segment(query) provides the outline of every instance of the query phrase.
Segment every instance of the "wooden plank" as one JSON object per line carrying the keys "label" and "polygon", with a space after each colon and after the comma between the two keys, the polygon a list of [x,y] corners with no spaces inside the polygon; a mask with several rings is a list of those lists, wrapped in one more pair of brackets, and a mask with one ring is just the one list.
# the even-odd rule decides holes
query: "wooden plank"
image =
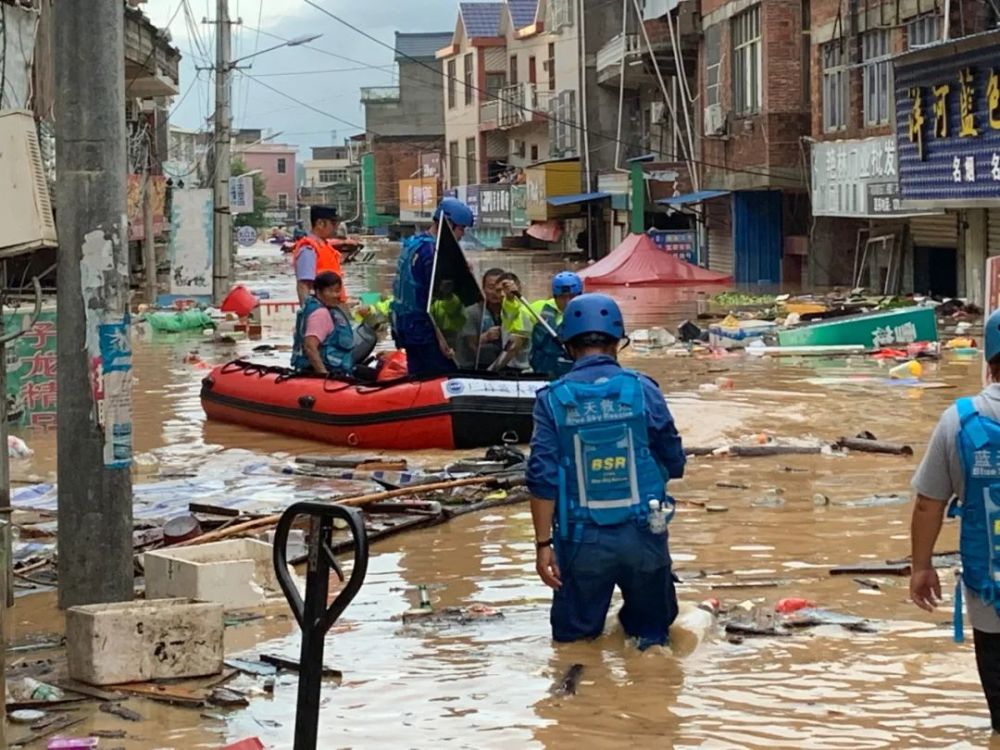
{"label": "wooden plank", "polygon": [[52,684],[67,691],[98,700],[106,702],[121,701],[125,696],[120,693],[108,691],[66,678],[54,681]]}
{"label": "wooden plank", "polygon": [[907,576],[911,575],[911,566],[909,562],[893,563],[884,563],[873,561],[841,566],[833,568],[829,571],[830,575],[849,575],[853,576],[864,575],[884,575]]}
{"label": "wooden plank", "polygon": [[202,690],[194,691],[178,686],[159,685],[152,683],[132,683],[116,686],[121,692],[146,698],[157,701],[188,708],[202,708],[206,701],[206,693]]}

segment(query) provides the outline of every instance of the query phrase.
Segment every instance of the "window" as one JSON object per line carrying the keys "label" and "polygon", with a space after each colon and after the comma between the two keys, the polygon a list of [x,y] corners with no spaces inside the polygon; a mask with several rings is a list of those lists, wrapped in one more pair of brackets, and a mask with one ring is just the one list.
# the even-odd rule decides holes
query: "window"
{"label": "window", "polygon": [[287,163],[285,158],[277,158],[277,174],[287,174]]}
{"label": "window", "polygon": [[460,184],[459,153],[459,144],[456,140],[449,143],[448,156],[451,188]]}
{"label": "window", "polygon": [[288,199],[289,197],[287,193],[277,193],[277,206],[279,210],[286,210],[288,207]]}
{"label": "window", "polygon": [[478,184],[478,166],[476,158],[476,140],[475,137],[466,139],[466,153],[467,185],[474,185]]}
{"label": "window", "polygon": [[456,80],[457,76],[456,65],[456,60],[452,59],[447,62],[447,105],[449,109],[454,109],[456,105]]}
{"label": "window", "polygon": [[760,6],[756,6],[732,18],[734,104],[736,112],[740,114],[757,113],[762,107],[762,80]]}
{"label": "window", "polygon": [[835,40],[821,46],[822,73],[823,123],[824,132],[828,132],[846,128],[847,122],[848,84],[849,78],[843,40]]}
{"label": "window", "polygon": [[501,91],[506,84],[506,73],[486,73],[486,92],[485,97],[489,100],[493,100],[497,99]]}
{"label": "window", "polygon": [[532,145],[530,150],[531,158],[531,162],[537,162],[539,158],[539,148],[537,144]]}
{"label": "window", "polygon": [[343,183],[348,181],[348,171],[345,169],[321,169],[319,172],[319,182],[323,184],[336,183]]}
{"label": "window", "polygon": [[550,157],[555,158],[562,158],[575,155],[577,151],[577,115],[576,90],[567,90],[560,93],[550,99],[549,107],[550,111],[549,125],[550,145]]}
{"label": "window", "polygon": [[719,93],[720,83],[721,57],[722,50],[721,43],[721,24],[717,24],[704,29],[705,71],[705,85],[706,105],[716,105],[720,103],[720,97]]}
{"label": "window", "polygon": [[573,11],[576,0],[551,0],[547,5],[547,17],[545,21],[545,26],[546,30],[554,33],[558,33],[563,29],[573,25]]}
{"label": "window", "polygon": [[913,49],[931,44],[940,40],[941,36],[941,16],[934,14],[928,14],[914,18],[906,23],[908,49]]}
{"label": "window", "polygon": [[512,86],[516,85],[519,81],[518,72],[518,59],[516,55],[511,55],[509,61],[509,73],[508,77],[509,83]]}
{"label": "window", "polygon": [[555,60],[555,43],[548,43],[548,58],[546,64],[548,79],[548,87],[549,91],[556,91]]}
{"label": "window", "polygon": [[534,56],[530,56],[528,63],[528,77],[529,83],[533,84],[537,83],[537,68],[536,59]]}
{"label": "window", "polygon": [[889,52],[889,30],[880,29],[863,33],[860,40],[862,44],[864,121],[866,126],[886,125],[889,121],[889,110],[891,78]]}
{"label": "window", "polygon": [[474,100],[474,55],[468,52],[464,57],[464,75],[465,97],[464,101],[467,106],[472,104]]}

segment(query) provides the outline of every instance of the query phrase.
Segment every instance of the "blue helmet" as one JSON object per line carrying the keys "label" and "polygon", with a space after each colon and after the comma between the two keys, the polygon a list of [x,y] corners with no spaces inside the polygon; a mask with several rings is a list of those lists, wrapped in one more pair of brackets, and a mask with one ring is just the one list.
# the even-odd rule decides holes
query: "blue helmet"
{"label": "blue helmet", "polygon": [[988,362],[998,355],[1000,355],[1000,308],[990,315],[984,326],[984,353],[986,361]]}
{"label": "blue helmet", "polygon": [[618,340],[626,337],[622,314],[616,302],[608,295],[597,293],[587,293],[576,297],[570,301],[564,312],[560,333],[563,342],[569,342],[577,336],[588,333],[601,333]]}
{"label": "blue helmet", "polygon": [[468,228],[473,226],[475,218],[473,213],[469,206],[456,198],[450,197],[445,197],[439,204],[433,215],[433,219],[435,222],[439,221],[442,215],[448,218],[453,225]]}
{"label": "blue helmet", "polygon": [[564,271],[555,275],[552,280],[552,292],[553,296],[559,296],[567,294],[580,295],[583,291],[583,283],[580,277],[576,273]]}

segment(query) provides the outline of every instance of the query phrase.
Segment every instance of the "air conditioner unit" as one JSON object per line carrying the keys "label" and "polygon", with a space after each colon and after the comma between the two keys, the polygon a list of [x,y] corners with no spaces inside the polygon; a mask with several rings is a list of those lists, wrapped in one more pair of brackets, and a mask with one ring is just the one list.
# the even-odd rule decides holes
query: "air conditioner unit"
{"label": "air conditioner unit", "polygon": [[126,122],[133,122],[138,121],[141,117],[141,105],[139,100],[135,99],[127,99],[125,103],[125,118]]}
{"label": "air conditioner unit", "polygon": [[41,248],[57,246],[57,237],[47,182],[34,120],[30,111],[10,110],[0,114],[0,258],[11,257]]}
{"label": "air conditioner unit", "polygon": [[724,133],[725,123],[721,105],[717,103],[708,105],[704,109],[704,134],[707,136],[720,135]]}
{"label": "air conditioner unit", "polygon": [[662,122],[664,119],[665,111],[666,107],[664,102],[652,102],[650,106],[650,114],[651,122],[656,123]]}

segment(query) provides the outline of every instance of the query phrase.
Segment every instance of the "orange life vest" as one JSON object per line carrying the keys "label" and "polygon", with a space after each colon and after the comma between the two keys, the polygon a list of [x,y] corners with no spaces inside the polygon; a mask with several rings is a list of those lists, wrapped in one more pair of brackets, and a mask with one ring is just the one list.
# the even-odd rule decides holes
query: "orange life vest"
{"label": "orange life vest", "polygon": [[[344,277],[341,261],[341,254],[332,245],[329,241],[322,241],[311,235],[307,235],[299,240],[295,245],[292,256],[292,264],[296,265],[301,250],[306,247],[312,248],[316,255],[316,274],[332,271],[338,274],[343,281]],[[347,301],[346,282],[342,288],[341,297],[342,302]]]}

